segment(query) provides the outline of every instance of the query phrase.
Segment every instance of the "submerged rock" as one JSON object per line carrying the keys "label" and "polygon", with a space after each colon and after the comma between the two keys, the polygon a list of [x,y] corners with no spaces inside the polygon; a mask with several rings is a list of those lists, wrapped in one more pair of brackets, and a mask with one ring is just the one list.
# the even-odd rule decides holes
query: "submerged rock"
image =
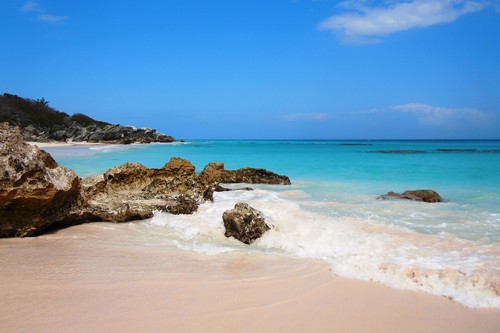
{"label": "submerged rock", "polygon": [[425,151],[421,150],[375,150],[377,151],[372,151],[376,153],[393,154],[421,154],[426,153]]}
{"label": "submerged rock", "polygon": [[233,210],[228,210],[223,213],[223,220],[226,231],[225,232],[225,237],[233,237],[246,244],[250,244],[263,235],[270,228],[266,223],[261,213],[247,204],[248,203],[237,203]]}
{"label": "submerged rock", "polygon": [[437,192],[433,190],[428,189],[426,190],[407,190],[401,194],[393,192],[389,192],[385,195],[380,196],[381,199],[389,199],[393,198],[398,199],[404,199],[423,202],[432,203],[443,202],[442,198]]}
{"label": "submerged rock", "polygon": [[72,225],[67,217],[72,206],[79,200],[80,190],[80,179],[74,172],[57,164],[49,154],[25,143],[18,128],[9,127],[7,123],[0,123],[0,237],[21,237],[38,235],[49,229]]}

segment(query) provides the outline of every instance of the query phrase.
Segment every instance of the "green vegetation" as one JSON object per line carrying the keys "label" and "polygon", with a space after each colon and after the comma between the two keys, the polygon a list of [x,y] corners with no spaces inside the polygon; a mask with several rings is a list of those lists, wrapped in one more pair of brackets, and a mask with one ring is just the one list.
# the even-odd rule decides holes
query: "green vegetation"
{"label": "green vegetation", "polygon": [[50,133],[69,127],[73,121],[84,127],[94,125],[99,128],[103,128],[109,124],[105,122],[95,120],[83,114],[77,114],[70,116],[66,113],[58,111],[48,105],[50,103],[43,98],[36,100],[22,98],[18,96],[5,93],[4,95],[0,95],[0,122],[7,122],[11,125],[23,128],[31,125],[38,129],[42,129]]}

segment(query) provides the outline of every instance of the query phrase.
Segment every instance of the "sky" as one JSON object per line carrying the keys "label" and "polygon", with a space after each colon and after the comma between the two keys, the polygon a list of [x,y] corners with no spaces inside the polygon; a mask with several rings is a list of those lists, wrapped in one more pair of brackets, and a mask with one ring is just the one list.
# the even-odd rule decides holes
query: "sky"
{"label": "sky", "polygon": [[70,114],[81,113],[110,123],[152,128],[180,139],[500,139],[500,0],[393,0],[381,1],[359,0],[167,0],[119,1],[7,0],[0,3],[0,93],[9,93],[32,99],[45,98],[53,108]]}

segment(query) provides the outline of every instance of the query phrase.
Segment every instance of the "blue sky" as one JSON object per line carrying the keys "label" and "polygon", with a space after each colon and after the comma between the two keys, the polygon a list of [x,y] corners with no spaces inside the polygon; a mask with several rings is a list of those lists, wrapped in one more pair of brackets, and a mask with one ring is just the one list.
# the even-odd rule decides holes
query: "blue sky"
{"label": "blue sky", "polygon": [[151,127],[180,139],[206,138],[211,139],[465,139],[500,138],[500,2],[487,0],[332,1],[328,0],[223,0],[108,1],[11,0],[0,3],[0,27],[2,34],[0,54],[0,91],[35,99],[43,97],[55,108],[70,114],[83,113],[100,120],[127,125]]}

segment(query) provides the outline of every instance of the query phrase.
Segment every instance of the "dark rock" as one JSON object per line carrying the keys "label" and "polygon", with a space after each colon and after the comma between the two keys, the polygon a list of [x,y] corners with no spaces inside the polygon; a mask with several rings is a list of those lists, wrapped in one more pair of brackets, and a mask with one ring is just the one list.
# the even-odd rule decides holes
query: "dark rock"
{"label": "dark rock", "polygon": [[221,183],[227,183],[225,184],[236,183],[263,184],[289,185],[291,184],[290,180],[287,176],[279,175],[273,172],[264,169],[256,168],[241,168],[243,169],[231,170],[223,170],[221,173]]}
{"label": "dark rock", "polygon": [[37,148],[24,143],[21,133],[19,129],[10,127],[3,122],[0,126],[0,237],[21,237],[38,235],[49,229],[70,225],[71,223],[67,218],[71,208],[79,199],[80,191],[80,180],[74,172],[57,164],[49,154]]}
{"label": "dark rock", "polygon": [[253,191],[253,188],[249,187],[238,188],[232,189],[227,188],[220,185],[218,185],[215,190],[215,192],[219,192],[236,191]]}
{"label": "dark rock", "polygon": [[246,244],[250,244],[263,235],[270,228],[266,223],[261,213],[250,206],[246,203],[237,203],[233,210],[228,210],[223,213],[223,220],[226,231],[225,232],[225,237],[233,237]]}
{"label": "dark rock", "polygon": [[393,192],[389,192],[385,195],[380,196],[381,199],[388,199],[392,198],[399,199],[404,199],[423,202],[432,203],[443,202],[442,198],[436,191],[432,190],[408,190],[401,194]]}
{"label": "dark rock", "polygon": [[441,149],[437,149],[437,151],[444,152],[476,152],[479,150],[475,149],[471,149],[451,148],[439,148]]}
{"label": "dark rock", "polygon": [[420,150],[375,150],[377,151],[372,151],[376,153],[395,154],[422,154],[427,152]]}

